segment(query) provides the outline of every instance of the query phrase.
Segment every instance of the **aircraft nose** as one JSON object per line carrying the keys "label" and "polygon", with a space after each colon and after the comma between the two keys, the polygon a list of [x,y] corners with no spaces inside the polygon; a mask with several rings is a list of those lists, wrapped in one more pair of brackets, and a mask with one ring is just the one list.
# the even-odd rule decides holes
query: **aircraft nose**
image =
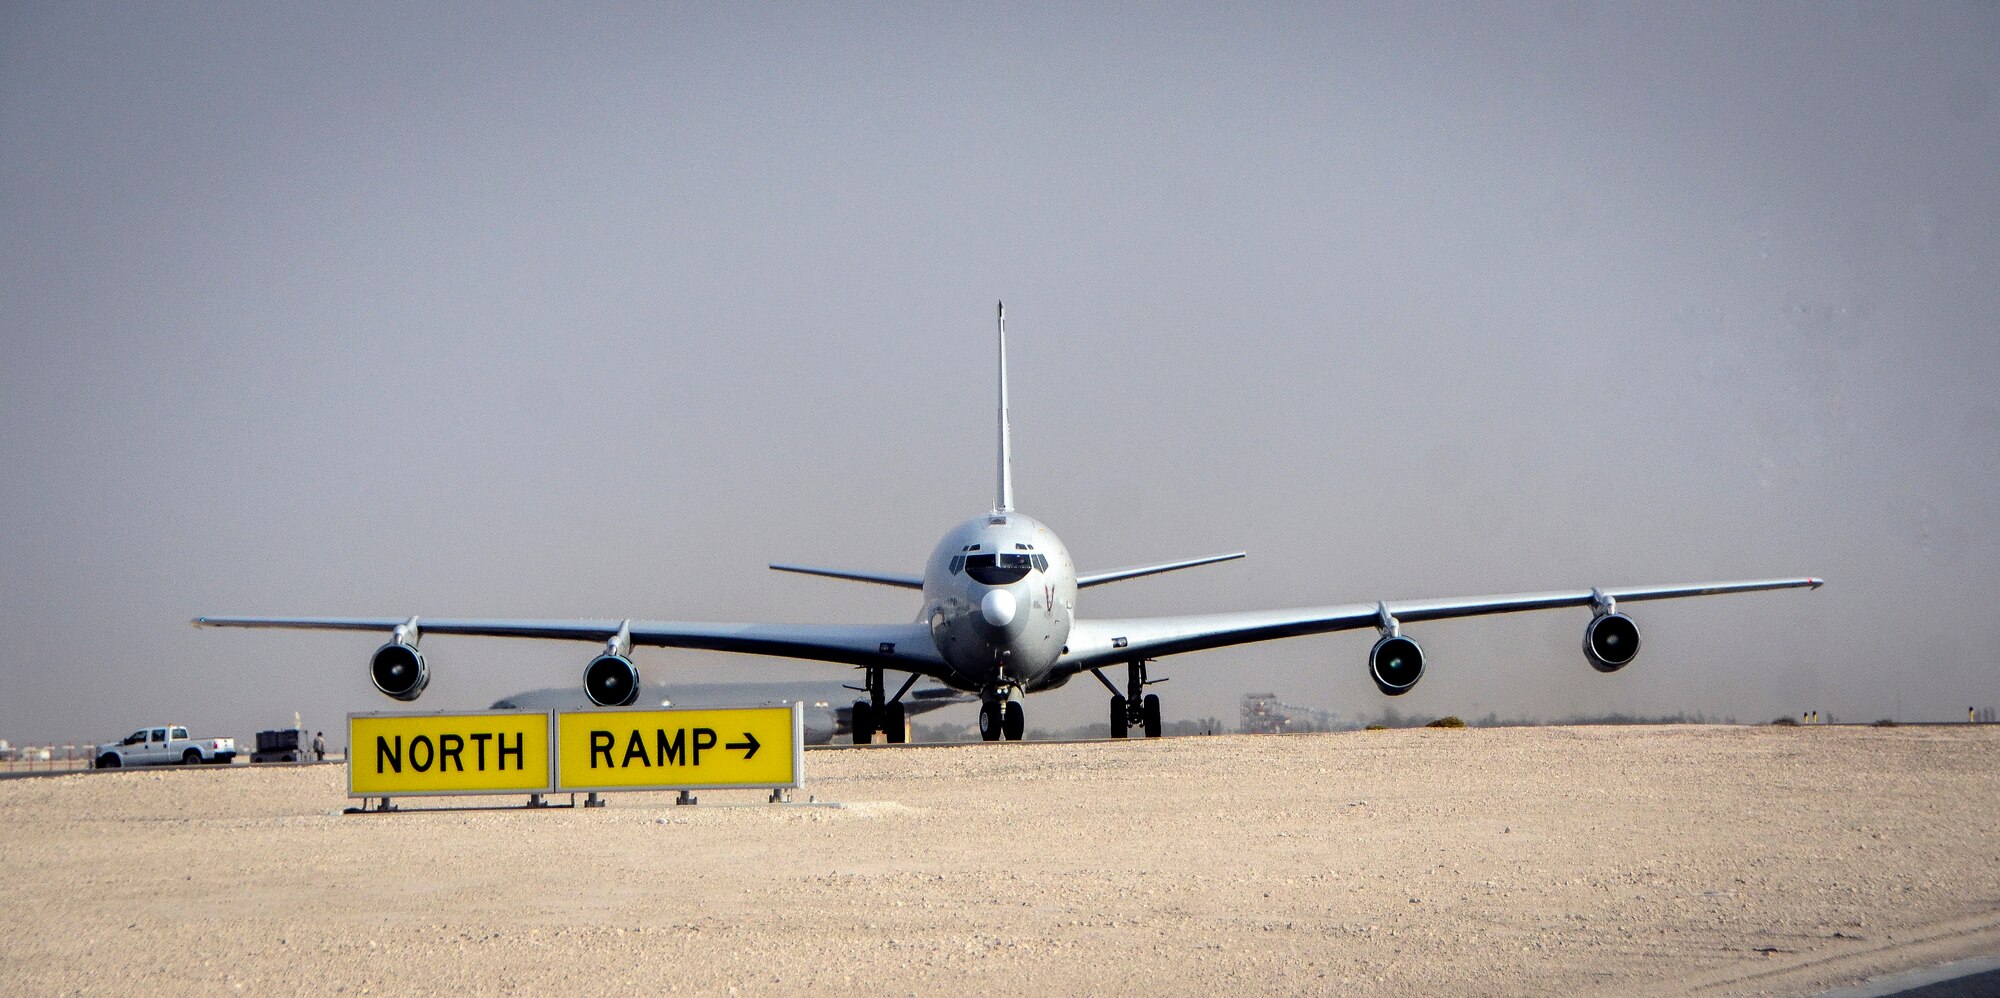
{"label": "aircraft nose", "polygon": [[988,592],[982,599],[980,605],[981,615],[988,624],[995,627],[1006,627],[1014,618],[1017,611],[1017,602],[1012,593],[1002,589],[995,589]]}

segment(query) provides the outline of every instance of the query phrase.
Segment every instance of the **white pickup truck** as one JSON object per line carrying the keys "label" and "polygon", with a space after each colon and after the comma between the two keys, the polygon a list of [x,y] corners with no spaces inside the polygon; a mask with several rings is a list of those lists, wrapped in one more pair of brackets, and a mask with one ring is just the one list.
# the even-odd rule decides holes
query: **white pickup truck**
{"label": "white pickup truck", "polygon": [[233,738],[190,739],[187,727],[174,725],[138,729],[115,745],[100,745],[95,765],[99,770],[132,766],[181,764],[190,765],[205,763],[225,764],[232,761],[238,753]]}

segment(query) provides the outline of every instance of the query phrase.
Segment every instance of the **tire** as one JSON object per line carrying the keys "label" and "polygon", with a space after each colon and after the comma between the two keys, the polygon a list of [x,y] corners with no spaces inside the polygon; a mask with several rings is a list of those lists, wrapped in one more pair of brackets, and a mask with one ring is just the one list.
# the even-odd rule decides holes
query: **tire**
{"label": "tire", "polygon": [[885,705],[882,725],[886,741],[891,744],[904,744],[907,740],[906,708],[902,702],[898,701]]}
{"label": "tire", "polygon": [[1122,696],[1114,696],[1110,702],[1110,738],[1121,739],[1128,737],[1127,700]]}
{"label": "tire", "polygon": [[1146,737],[1151,738],[1161,737],[1162,729],[1160,702],[1157,695],[1147,694],[1143,700],[1144,729]]}
{"label": "tire", "polygon": [[987,702],[982,704],[980,715],[980,733],[982,740],[991,742],[999,739],[1002,733],[1002,720],[1000,716],[997,702]]}
{"label": "tire", "polygon": [[182,765],[200,765],[203,761],[199,749],[191,749],[185,750],[182,756]]}
{"label": "tire", "polygon": [[853,743],[857,745],[871,744],[876,725],[872,705],[867,701],[856,701],[853,706],[851,716],[851,725],[853,733]]}
{"label": "tire", "polygon": [[1003,732],[1007,740],[1021,740],[1025,730],[1025,714],[1024,709],[1018,701],[1010,700],[1005,702],[1002,723]]}
{"label": "tire", "polygon": [[96,769],[116,769],[121,768],[122,763],[120,757],[113,753],[105,753],[96,759]]}

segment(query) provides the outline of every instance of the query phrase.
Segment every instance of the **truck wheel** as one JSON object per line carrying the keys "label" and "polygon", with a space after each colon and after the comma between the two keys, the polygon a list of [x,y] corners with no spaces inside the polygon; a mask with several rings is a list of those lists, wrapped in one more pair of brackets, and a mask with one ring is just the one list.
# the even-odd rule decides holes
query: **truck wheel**
{"label": "truck wheel", "polygon": [[120,768],[121,764],[120,757],[112,753],[105,753],[98,758],[96,762],[96,768],[101,769],[115,769]]}
{"label": "truck wheel", "polygon": [[183,765],[199,765],[202,761],[200,750],[191,748],[183,752],[182,761]]}

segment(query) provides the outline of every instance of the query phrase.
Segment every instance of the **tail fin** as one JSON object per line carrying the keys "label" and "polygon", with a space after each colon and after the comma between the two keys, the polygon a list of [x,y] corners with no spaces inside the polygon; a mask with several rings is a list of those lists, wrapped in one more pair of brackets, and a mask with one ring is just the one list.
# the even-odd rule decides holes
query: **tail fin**
{"label": "tail fin", "polygon": [[1010,512],[1013,508],[1013,490],[1011,478],[1011,448],[1008,412],[1008,391],[1004,307],[1004,301],[998,304],[999,364],[998,423],[999,438],[997,498],[995,512]]}

